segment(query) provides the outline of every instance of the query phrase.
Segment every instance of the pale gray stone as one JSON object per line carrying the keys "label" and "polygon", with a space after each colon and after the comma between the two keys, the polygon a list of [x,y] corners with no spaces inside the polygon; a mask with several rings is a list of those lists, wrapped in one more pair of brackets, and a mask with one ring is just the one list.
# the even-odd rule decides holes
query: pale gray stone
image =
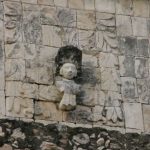
{"label": "pale gray stone", "polygon": [[21,130],[21,128],[18,128],[14,129],[12,134],[11,137],[15,139],[18,139],[19,138],[23,140],[27,137],[25,135]]}
{"label": "pale gray stone", "polygon": [[143,112],[144,122],[145,132],[150,132],[150,120],[149,116],[150,112],[150,105],[143,105]]}
{"label": "pale gray stone", "polygon": [[115,1],[113,0],[104,0],[106,1],[102,0],[95,0],[95,6],[97,11],[101,12],[114,13],[115,13]]}
{"label": "pale gray stone", "polygon": [[149,73],[148,63],[148,59],[142,58],[136,58],[135,61],[135,70],[136,78],[144,78],[148,77]]}
{"label": "pale gray stone", "polygon": [[[4,24],[2,20],[3,20],[3,17],[2,19],[0,15],[0,32],[1,36],[0,37],[0,41],[4,41]],[[1,12],[0,11],[0,13],[1,13]]]}
{"label": "pale gray stone", "polygon": [[67,7],[67,2],[69,1],[65,0],[54,0],[54,3],[56,6]]}
{"label": "pale gray stone", "polygon": [[20,0],[24,3],[28,3],[37,4],[37,0]]}
{"label": "pale gray stone", "polygon": [[83,145],[88,144],[90,142],[90,138],[89,138],[88,134],[84,133],[79,133],[81,134],[74,135],[72,141],[73,139],[73,142],[77,143],[76,142]]}
{"label": "pale gray stone", "polygon": [[94,30],[96,27],[95,12],[93,11],[77,11],[77,27],[81,29],[90,29]]}
{"label": "pale gray stone", "polygon": [[132,30],[131,17],[130,16],[118,15],[116,16],[116,20],[117,34],[119,36],[131,36],[132,34]]}
{"label": "pale gray stone", "polygon": [[146,37],[148,36],[148,31],[147,22],[146,18],[136,17],[132,17],[133,32],[134,37],[135,36],[139,36]]}
{"label": "pale gray stone", "polygon": [[129,99],[129,98],[133,99],[137,98],[138,94],[137,96],[137,86],[136,79],[131,77],[121,77],[122,85],[121,89],[123,98],[127,99],[125,98]]}
{"label": "pale gray stone", "polygon": [[68,3],[69,7],[72,8],[79,9],[83,9],[84,7],[84,0],[69,0]]}
{"label": "pale gray stone", "polygon": [[2,91],[1,89],[0,94],[0,116],[4,116],[5,114],[5,95],[4,90]]}
{"label": "pale gray stone", "polygon": [[133,13],[133,8],[132,10],[133,5],[132,0],[117,0],[116,3],[116,13],[119,14],[128,15],[132,15]]}
{"label": "pale gray stone", "polygon": [[131,56],[119,56],[119,60],[120,72],[121,77],[122,76],[135,77],[135,58]]}
{"label": "pale gray stone", "polygon": [[95,8],[95,0],[84,0],[84,8],[87,10],[94,10]]}
{"label": "pale gray stone", "polygon": [[5,86],[5,75],[4,62],[0,62],[0,90],[4,90]]}
{"label": "pale gray stone", "polygon": [[124,104],[125,119],[125,124],[126,128],[137,129],[141,129],[139,130],[143,131],[143,119],[142,112],[142,108],[140,103],[124,103],[123,106]]}
{"label": "pale gray stone", "polygon": [[39,4],[46,5],[54,5],[54,0],[37,0],[38,5]]}

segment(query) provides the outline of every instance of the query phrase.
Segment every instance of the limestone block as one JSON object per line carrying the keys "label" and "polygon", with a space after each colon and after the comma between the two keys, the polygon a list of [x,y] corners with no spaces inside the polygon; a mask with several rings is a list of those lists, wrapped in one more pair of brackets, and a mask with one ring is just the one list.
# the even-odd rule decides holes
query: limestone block
{"label": "limestone block", "polygon": [[133,32],[133,35],[136,36],[140,36],[147,37],[148,35],[147,21],[146,18],[136,17],[132,17]]}
{"label": "limestone block", "polygon": [[101,67],[105,67],[103,68],[107,67],[111,68],[117,66],[118,66],[118,61],[117,56],[111,53],[106,53],[100,52],[99,55],[99,66]]}
{"label": "limestone block", "polygon": [[137,41],[137,56],[140,56],[149,57],[149,40],[148,39],[138,38]]}
{"label": "limestone block", "polygon": [[86,66],[91,67],[98,67],[98,65],[97,61],[98,61],[96,57],[91,55],[83,54],[82,57],[82,66],[83,64],[86,68]]}
{"label": "limestone block", "polygon": [[5,63],[6,80],[24,80],[25,76],[25,61],[21,59],[7,59]]}
{"label": "limestone block", "polygon": [[4,91],[0,91],[0,116],[3,115],[1,116],[5,115],[5,95]]}
{"label": "limestone block", "polygon": [[134,16],[145,17],[149,17],[149,1],[147,0],[143,0],[145,1],[141,0],[136,1],[138,0],[133,0],[133,6]]}
{"label": "limestone block", "polygon": [[115,1],[113,0],[104,0],[106,1],[102,0],[95,0],[95,6],[97,11],[101,12],[114,13],[115,13]]}
{"label": "limestone block", "polygon": [[56,87],[57,86],[50,85],[52,86],[40,85],[39,86],[39,99],[42,100],[55,102],[59,102],[60,101],[62,97],[62,93],[60,93]]}
{"label": "limestone block", "polygon": [[5,75],[4,62],[0,62],[0,90],[4,90],[5,86]]}
{"label": "limestone block", "polygon": [[26,3],[37,4],[37,0],[20,0],[24,3]]}
{"label": "limestone block", "polygon": [[137,84],[139,99],[141,103],[143,103],[150,104],[150,92],[149,79],[137,79]]}
{"label": "limestone block", "polygon": [[96,46],[95,32],[93,31],[79,30],[79,45],[80,49],[89,50],[94,49]]}
{"label": "limestone block", "polygon": [[68,3],[70,8],[81,9],[85,8],[84,7],[84,0],[79,0],[73,1],[75,0],[69,0]]}
{"label": "limestone block", "polygon": [[57,105],[51,102],[36,101],[35,104],[35,119],[38,120],[45,120],[58,121],[62,121],[63,117],[62,119],[62,111],[58,110],[56,106]]}
{"label": "limestone block", "polygon": [[126,128],[139,129],[143,131],[143,120],[142,111],[141,104],[139,103],[125,103],[122,105],[124,105],[125,121],[125,126]]}
{"label": "limestone block", "polygon": [[142,58],[136,58],[135,61],[135,73],[137,78],[144,78],[148,77],[149,73],[148,63],[148,59]]}
{"label": "limestone block", "polygon": [[58,25],[57,16],[56,18],[57,12],[55,7],[48,6],[44,6],[42,5],[40,9],[41,15],[41,23],[44,25]]}
{"label": "limestone block", "polygon": [[146,132],[150,132],[150,120],[149,116],[150,112],[150,105],[143,105],[143,111],[144,123],[144,127]]}
{"label": "limestone block", "polygon": [[38,97],[38,85],[34,84],[25,83],[13,81],[7,81],[6,84],[6,96],[15,97],[20,96],[18,97],[30,98],[37,99]]}
{"label": "limestone block", "polygon": [[121,84],[119,72],[114,68],[101,68],[101,89],[104,90],[117,91],[115,92],[119,91],[119,87],[120,86],[117,86]]}
{"label": "limestone block", "polygon": [[12,97],[7,97],[6,100],[6,116],[13,117],[22,117],[31,118],[33,117],[34,109],[34,105],[33,100],[28,98]]}
{"label": "limestone block", "polygon": [[6,58],[12,58],[17,59],[21,58],[24,59],[24,45],[21,43],[16,43],[12,44],[6,44],[5,47]]}
{"label": "limestone block", "polygon": [[117,0],[116,5],[116,13],[119,14],[128,15],[132,15],[133,13],[133,8],[132,10],[133,5],[132,0]]}
{"label": "limestone block", "polygon": [[136,54],[136,50],[137,42],[136,38],[130,37],[125,37],[121,38],[120,36],[119,41],[119,47],[121,51],[121,53],[126,54],[124,55],[128,55],[135,56]]}
{"label": "limestone block", "polygon": [[130,16],[118,15],[116,16],[116,20],[117,34],[119,36],[131,36],[132,34],[132,30],[131,17]]}
{"label": "limestone block", "polygon": [[94,11],[77,11],[77,27],[83,29],[90,29],[94,30],[96,28],[96,24],[95,15]]}
{"label": "limestone block", "polygon": [[62,33],[61,28],[52,26],[43,25],[42,28],[43,41],[43,45],[50,46],[60,47],[62,45],[61,36]]}
{"label": "limestone block", "polygon": [[54,0],[54,3],[56,6],[67,7],[67,0]]}
{"label": "limestone block", "polygon": [[138,94],[137,93],[137,86],[136,79],[131,77],[123,77],[121,78],[122,84],[122,85],[121,89],[123,98],[125,98],[129,99],[129,98],[133,99],[137,98]]}
{"label": "limestone block", "polygon": [[58,22],[58,24],[61,26],[72,27],[76,27],[76,12],[77,11],[66,8],[57,8],[57,17],[56,15]]}
{"label": "limestone block", "polygon": [[52,0],[37,0],[38,5],[39,4],[46,5],[54,5],[54,1]]}
{"label": "limestone block", "polygon": [[24,35],[23,33],[23,38],[24,42],[28,43],[37,44],[41,44],[42,42],[42,28],[40,18],[40,12],[38,11],[24,11],[23,25]]}
{"label": "limestone block", "polygon": [[119,60],[120,72],[121,77],[122,76],[135,77],[135,58],[131,56],[119,56]]}
{"label": "limestone block", "polygon": [[84,0],[84,8],[87,10],[94,10],[95,8],[95,0]]}

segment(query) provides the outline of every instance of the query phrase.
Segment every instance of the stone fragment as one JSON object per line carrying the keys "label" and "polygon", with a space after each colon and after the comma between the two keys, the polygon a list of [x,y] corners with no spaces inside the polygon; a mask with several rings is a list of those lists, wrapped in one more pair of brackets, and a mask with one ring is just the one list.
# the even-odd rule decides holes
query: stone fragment
{"label": "stone fragment", "polygon": [[116,20],[117,34],[119,36],[131,36],[132,34],[132,30],[131,17],[129,16],[118,15],[116,16]]}
{"label": "stone fragment", "polygon": [[55,144],[50,142],[43,141],[41,145],[40,146],[41,150],[65,150],[63,148],[59,147]]}
{"label": "stone fragment", "polygon": [[125,124],[126,128],[139,129],[143,131],[143,120],[142,111],[141,104],[139,103],[125,103],[123,104],[124,106],[125,120]]}
{"label": "stone fragment", "polygon": [[18,117],[31,118],[33,117],[34,109],[34,105],[33,100],[28,98],[12,97],[7,97],[6,100],[6,116],[13,117]]}
{"label": "stone fragment", "polygon": [[134,37],[135,36],[139,36],[146,37],[148,36],[148,31],[147,22],[146,18],[136,17],[132,17],[133,32]]}
{"label": "stone fragment", "polygon": [[95,6],[97,11],[102,12],[111,13],[115,13],[115,1],[109,0],[104,0],[106,1],[102,0],[95,0]]}
{"label": "stone fragment", "polygon": [[121,78],[122,84],[122,85],[121,89],[123,98],[125,98],[129,99],[129,98],[133,99],[137,98],[138,94],[137,93],[137,86],[136,79],[131,77],[123,77]]}
{"label": "stone fragment", "polygon": [[119,62],[120,70],[120,74],[121,76],[125,76],[126,78],[126,76],[131,77],[135,77],[135,58],[131,56],[119,56]]}
{"label": "stone fragment", "polygon": [[136,1],[138,0],[133,0],[133,6],[134,16],[145,17],[149,17],[149,12],[150,14],[149,9],[149,1],[147,0],[142,1],[144,0],[140,0]]}
{"label": "stone fragment", "polygon": [[54,5],[54,1],[52,0],[37,0],[38,5],[39,4],[46,5]]}
{"label": "stone fragment", "polygon": [[0,146],[0,150],[13,150],[12,146],[8,145],[9,144],[4,144],[1,148]]}
{"label": "stone fragment", "polygon": [[103,146],[105,143],[105,142],[104,138],[99,138],[97,141],[97,145],[99,146]]}
{"label": "stone fragment", "polygon": [[23,140],[27,137],[25,135],[21,130],[21,128],[18,128],[14,129],[12,134],[11,137],[17,140],[18,139],[22,139]]}
{"label": "stone fragment", "polygon": [[120,37],[119,40],[119,44],[120,52],[124,54],[124,55],[128,55],[135,56],[136,54],[137,42],[136,38],[132,37]]}
{"label": "stone fragment", "polygon": [[150,120],[149,116],[150,112],[150,105],[143,105],[143,110],[144,124],[145,130],[146,132],[150,132]]}
{"label": "stone fragment", "polygon": [[148,39],[138,38],[137,41],[137,56],[149,57],[149,40]]}
{"label": "stone fragment", "polygon": [[93,0],[84,0],[84,8],[87,10],[94,10],[95,8],[95,1]]}
{"label": "stone fragment", "polygon": [[76,142],[83,145],[88,144],[90,142],[90,138],[89,138],[88,134],[84,133],[79,133],[81,134],[74,135],[73,138],[73,142],[75,142],[76,144]]}
{"label": "stone fragment", "polygon": [[95,15],[94,11],[77,11],[77,27],[81,29],[90,29],[94,30],[96,28],[96,24]]}
{"label": "stone fragment", "polygon": [[24,80],[25,76],[25,61],[21,59],[7,59],[5,63],[6,80]]}
{"label": "stone fragment", "polygon": [[117,14],[128,15],[132,15],[133,13],[133,11],[132,6],[133,8],[132,0],[124,0],[126,1],[122,0],[117,0],[116,5],[116,12]]}
{"label": "stone fragment", "polygon": [[85,8],[84,7],[84,0],[79,0],[73,1],[75,0],[69,0],[68,3],[70,8],[81,9]]}
{"label": "stone fragment", "polygon": [[0,128],[0,137],[4,137],[5,136],[5,132],[3,132],[1,125]]}
{"label": "stone fragment", "polygon": [[41,120],[56,121],[62,121],[62,111],[58,110],[56,106],[57,105],[51,102],[36,101],[35,104],[35,119],[37,120]]}

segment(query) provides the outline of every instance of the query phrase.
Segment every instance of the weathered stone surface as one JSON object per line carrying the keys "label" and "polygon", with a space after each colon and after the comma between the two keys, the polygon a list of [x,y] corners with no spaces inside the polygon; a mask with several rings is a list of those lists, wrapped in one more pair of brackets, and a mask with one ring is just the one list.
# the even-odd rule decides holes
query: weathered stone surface
{"label": "weathered stone surface", "polygon": [[147,26],[147,22],[146,18],[136,17],[132,17],[133,32],[134,37],[135,36],[139,36],[146,37],[148,36],[148,31],[147,33],[148,29]]}
{"label": "weathered stone surface", "polygon": [[5,114],[5,95],[4,91],[0,91],[0,116],[4,116]]}
{"label": "weathered stone surface", "polygon": [[87,10],[94,10],[95,8],[95,1],[93,0],[94,1],[90,0],[84,0],[84,8]]}
{"label": "weathered stone surface", "polygon": [[133,0],[133,6],[134,16],[145,17],[149,17],[149,1],[147,0],[143,0],[145,1],[141,0],[136,1],[138,0]]}
{"label": "weathered stone surface", "polygon": [[37,4],[37,0],[20,0],[25,3]]}
{"label": "weathered stone surface", "polygon": [[116,20],[117,34],[119,36],[131,36],[132,34],[132,30],[131,17],[130,16],[118,15],[116,16]]}
{"label": "weathered stone surface", "polygon": [[144,124],[145,130],[146,132],[150,132],[150,121],[149,117],[150,111],[150,105],[143,105],[143,110]]}
{"label": "weathered stone surface", "polygon": [[7,144],[4,144],[4,146],[0,148],[0,150],[13,150],[11,146]]}
{"label": "weathered stone surface", "polygon": [[57,109],[56,104],[49,102],[36,101],[35,104],[35,118],[38,120],[45,120],[58,121],[62,121],[62,111]]}
{"label": "weathered stone surface", "polygon": [[[143,131],[143,119],[142,112],[142,108],[140,103],[124,103],[124,107],[125,119],[126,120],[125,124],[126,128],[139,129],[142,131]],[[137,116],[139,117],[134,117]]]}
{"label": "weathered stone surface", "polygon": [[6,116],[13,117],[18,117],[31,118],[33,117],[34,109],[34,104],[32,99],[25,98],[15,97],[7,97],[6,100]]}
{"label": "weathered stone surface", "polygon": [[82,65],[90,67],[98,67],[97,58],[91,55],[89,55],[83,54],[82,57]]}
{"label": "weathered stone surface", "polygon": [[67,7],[67,0],[54,0],[54,3],[56,6]]}
{"label": "weathered stone surface", "polygon": [[131,56],[119,56],[119,60],[120,72],[121,77],[122,76],[135,77],[135,58]]}
{"label": "weathered stone surface", "polygon": [[89,143],[90,141],[90,139],[88,135],[89,134],[83,133],[75,135],[73,137],[73,142],[78,142],[76,143],[83,144],[84,145]]}
{"label": "weathered stone surface", "polygon": [[75,0],[69,0],[68,3],[70,8],[81,9],[85,8],[84,7],[84,0],[79,0],[73,1]]}
{"label": "weathered stone surface", "polygon": [[5,86],[5,74],[4,63],[2,62],[0,62],[0,90],[4,90]]}
{"label": "weathered stone surface", "polygon": [[52,0],[37,0],[38,5],[39,4],[48,5],[54,5],[54,1]]}
{"label": "weathered stone surface", "polygon": [[120,0],[117,0],[116,5],[116,13],[119,14],[128,15],[132,15],[133,13],[133,8],[132,10],[133,5],[132,0],[124,0],[126,1],[122,0],[124,1]]}
{"label": "weathered stone surface", "polygon": [[148,63],[148,59],[142,58],[136,58],[135,61],[135,73],[137,78],[144,78],[148,77],[149,73]]}
{"label": "weathered stone surface", "polygon": [[106,1],[100,0],[95,0],[95,6],[97,11],[111,13],[115,13],[115,1],[113,0],[114,1],[110,0],[104,0]]}
{"label": "weathered stone surface", "polygon": [[81,29],[90,29],[94,30],[96,28],[96,24],[95,15],[94,11],[77,11],[77,27]]}
{"label": "weathered stone surface", "polygon": [[138,94],[137,93],[137,86],[136,79],[131,77],[122,77],[122,79],[121,77],[122,85],[121,89],[123,98],[127,99],[131,99],[129,98],[133,99],[137,98]]}

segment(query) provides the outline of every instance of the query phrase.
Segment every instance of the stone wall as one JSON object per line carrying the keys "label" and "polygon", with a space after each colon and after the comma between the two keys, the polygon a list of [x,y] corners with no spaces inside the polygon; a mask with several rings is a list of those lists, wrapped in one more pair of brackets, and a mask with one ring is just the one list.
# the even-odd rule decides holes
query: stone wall
{"label": "stone wall", "polygon": [[[150,53],[149,49],[150,25],[150,0],[1,0],[0,3],[0,96],[0,110],[1,118],[17,119],[27,121],[46,122],[62,122],[74,126],[78,125],[96,127],[101,127],[113,129],[123,132],[139,132],[150,133],[150,87],[149,83]],[[59,48],[66,45],[74,45],[83,51],[82,74],[80,80],[82,87],[81,91],[77,97],[77,106],[76,110],[67,112],[58,110],[58,103],[60,99],[60,94],[57,90],[54,83],[55,79],[55,71],[54,60]]]}

